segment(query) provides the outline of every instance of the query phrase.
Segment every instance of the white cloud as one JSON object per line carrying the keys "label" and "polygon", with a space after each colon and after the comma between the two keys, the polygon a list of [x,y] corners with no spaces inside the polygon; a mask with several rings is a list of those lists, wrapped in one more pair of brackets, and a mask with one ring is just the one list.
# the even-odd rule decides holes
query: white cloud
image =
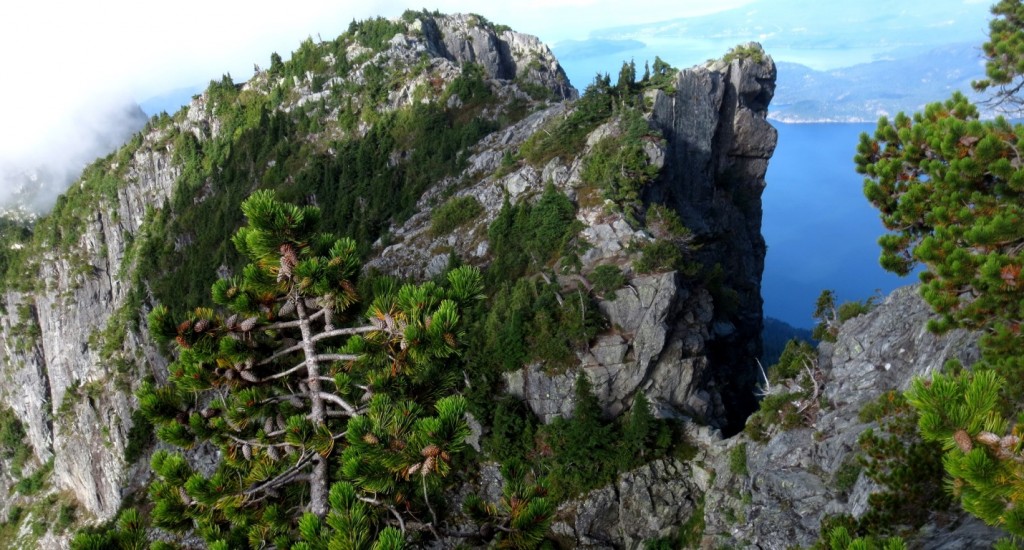
{"label": "white cloud", "polygon": [[[356,3],[315,0],[233,2],[213,0],[180,0],[171,4],[130,0],[78,1],[38,0],[31,2],[8,2],[0,10],[0,51],[5,52],[5,84],[0,90],[0,117],[6,129],[0,138],[0,158],[21,154],[60,133],[62,125],[72,114],[102,99],[130,97],[142,100],[165,91],[204,83],[229,71],[238,82],[249,77],[254,63],[265,65],[272,50],[287,56],[306,36],[332,38],[343,32],[351,20],[378,15],[395,18],[408,8],[421,9],[421,2],[390,0]],[[555,0],[497,3],[486,6],[465,0],[442,0],[434,4],[442,12],[471,11],[480,13],[492,20],[540,36],[550,42],[586,34],[593,28],[633,23],[652,18],[684,16],[724,7],[709,8],[706,2],[658,0],[626,4],[609,0]],[[733,4],[751,0],[732,0]]]}

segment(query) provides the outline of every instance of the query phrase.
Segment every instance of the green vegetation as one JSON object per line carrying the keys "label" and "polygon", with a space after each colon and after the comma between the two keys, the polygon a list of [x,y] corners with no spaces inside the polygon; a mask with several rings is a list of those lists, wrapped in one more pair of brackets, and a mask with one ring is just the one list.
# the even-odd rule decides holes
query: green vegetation
{"label": "green vegetation", "polygon": [[627,283],[627,279],[618,266],[614,265],[598,265],[591,273],[588,277],[593,286],[593,290],[607,299],[614,299],[614,291],[621,288]]}
{"label": "green vegetation", "polygon": [[844,462],[835,474],[835,485],[840,492],[848,492],[862,474],[884,488],[868,496],[868,510],[857,518],[847,515],[831,516],[822,521],[821,536],[814,548],[835,548],[832,535],[838,529],[852,537],[862,538],[867,548],[882,548],[880,541],[885,537],[910,535],[937,515],[948,510],[952,502],[942,483],[943,469],[940,447],[917,434],[918,414],[899,391],[887,391],[863,407],[859,413],[859,421],[877,423],[878,427],[865,430],[858,439],[859,452]]}
{"label": "green vegetation", "polygon": [[[323,219],[324,229],[356,240],[360,253],[367,251],[393,220],[410,216],[421,193],[436,181],[462,167],[465,148],[496,128],[496,124],[477,116],[489,97],[479,71],[467,69],[451,86],[476,100],[452,111],[436,103],[416,104],[409,109],[374,115],[374,126],[362,137],[315,146],[303,137],[311,130],[307,123],[322,116],[299,109],[292,114],[270,110],[269,97],[241,92],[226,82],[212,85],[208,93],[217,92],[218,114],[225,121],[220,137],[199,142],[188,132],[176,135],[175,158],[184,168],[172,202],[150,216],[139,247],[139,280],[147,280],[156,298],[181,316],[189,304],[200,303],[219,265],[241,269],[241,260],[221,236],[231,233],[242,223],[237,206],[253,189],[239,182],[260,182],[261,187],[279,190],[283,199],[300,201],[312,196],[320,207],[332,214]],[[394,165],[386,152],[407,152],[405,161]],[[294,66],[300,59],[284,63],[287,70]],[[201,191],[204,198],[197,202],[194,196]]]}
{"label": "green vegetation", "polygon": [[[52,492],[45,495],[35,495],[33,503],[24,505],[14,504],[10,505],[6,519],[0,523],[0,548],[7,550],[42,547],[40,538],[47,533],[63,534],[77,520],[77,505],[65,497]],[[26,503],[25,499],[20,497],[19,502]]]}
{"label": "green vegetation", "polygon": [[26,245],[31,239],[32,233],[30,226],[24,223],[14,221],[0,216],[0,288],[19,288],[23,285],[17,284],[23,273],[15,269],[26,261],[24,249]]}
{"label": "green vegetation", "polygon": [[826,289],[822,291],[817,300],[813,316],[818,322],[812,332],[812,338],[821,341],[835,342],[841,325],[850,319],[869,312],[877,305],[878,297],[873,296],[861,301],[848,301],[836,306],[834,291]]}
{"label": "green vegetation", "polygon": [[[138,394],[142,409],[132,417],[124,458],[139,461],[152,446],[153,432],[168,447],[152,454],[153,481],[139,510],[126,510],[115,525],[79,534],[74,548],[131,548],[139,546],[149,524],[174,532],[192,530],[213,548],[387,548],[430,543],[450,510],[442,495],[458,475],[472,475],[464,443],[467,409],[484,425],[483,453],[501,462],[508,483],[498,504],[467,498],[466,512],[484,528],[475,543],[521,548],[542,546],[558,503],[614,480],[621,473],[659,457],[693,458],[679,423],[657,419],[642,392],[620,418],[605,418],[585,376],[577,377],[573,415],[543,426],[522,402],[499,396],[503,374],[533,363],[556,375],[578,364],[577,354],[608,326],[594,302],[627,283],[620,267],[601,265],[587,275],[593,291],[581,283],[581,256],[588,245],[580,238],[576,204],[551,184],[539,194],[506,201],[488,231],[492,263],[482,279],[453,256],[451,271],[419,286],[369,274],[356,281],[362,258],[393,223],[409,217],[430,185],[461,172],[472,144],[534,105],[527,100],[503,112],[480,67],[470,64],[448,85],[423,61],[408,70],[427,77],[411,107],[388,111],[378,107],[408,76],[377,63],[353,44],[377,51],[423,13],[407,12],[402,21],[369,20],[332,41],[305,40],[287,63],[274,53],[267,78],[257,75],[244,90],[228,75],[209,83],[205,115],[216,117],[217,134],[198,137],[167,117],[157,142],[134,139],[131,146],[87,172],[78,192],[69,194],[29,238],[35,255],[46,245],[77,254],[88,213],[103,211],[123,183],[124,155],[146,148],[171,151],[181,174],[170,199],[149,209],[119,271],[131,288],[127,301],[89,343],[119,376],[135,372],[123,336],[140,326],[140,313],[155,303],[146,325],[174,358],[163,384],[147,380]],[[644,120],[644,91],[671,88],[674,70],[658,58],[638,82],[634,63],[624,64],[614,87],[602,76],[572,111],[502,160],[504,169],[578,155],[588,131],[615,119],[615,134],[599,142],[584,161],[585,183],[635,226],[644,223],[655,239],[638,253],[637,272],[677,270],[695,277],[697,264],[688,263],[693,237],[670,209],[641,203],[644,188],[659,175],[645,151],[662,139]],[[443,202],[431,215],[431,234],[446,235],[481,215],[482,206],[471,196]],[[181,453],[198,445],[215,447],[219,461],[212,471],[195,471]],[[694,545],[704,528],[700,508],[667,544]],[[62,412],[103,388],[103,381],[69,388]],[[75,521],[71,505],[54,507],[56,529]],[[47,474],[37,472],[18,485],[23,492],[40,491]],[[716,307],[726,309],[734,292],[717,284]],[[345,78],[357,68],[366,82],[361,88]],[[309,91],[324,93],[300,106],[295,99]],[[7,255],[13,266],[31,255]],[[721,279],[710,269],[703,284]]]}
{"label": "green vegetation", "polygon": [[[170,366],[168,385],[146,384],[139,393],[141,408],[165,443],[186,449],[206,440],[217,447],[223,459],[209,477],[193,470],[182,455],[160,450],[151,459],[156,479],[149,488],[154,525],[180,533],[192,528],[210,544],[283,546],[295,535],[293,510],[310,509],[299,522],[298,536],[314,548],[340,535],[394,541],[395,530],[370,527],[368,523],[402,503],[412,519],[425,514],[437,523],[430,501],[437,498],[468,433],[464,417],[466,400],[450,394],[457,380],[446,370],[446,362],[456,354],[461,334],[458,309],[480,296],[480,275],[474,268],[461,268],[448,274],[448,289],[432,283],[402,286],[376,296],[367,311],[368,324],[343,328],[335,325],[357,301],[352,279],[359,270],[355,241],[320,233],[321,210],[278,202],[270,191],[258,191],[241,205],[248,222],[231,240],[241,255],[251,260],[240,277],[222,278],[212,287],[212,298],[222,312],[199,307],[178,324],[163,305],[153,309],[148,322],[152,336],[164,342],[175,341],[180,353]],[[334,516],[363,518],[346,531]],[[196,394],[208,396],[197,405]],[[319,524],[326,515],[329,527]]]}
{"label": "green vegetation", "polygon": [[902,539],[895,537],[890,537],[883,540],[873,537],[852,537],[845,526],[839,526],[834,528],[827,533],[828,546],[824,547],[830,550],[905,550],[906,546]]}
{"label": "green vegetation", "polygon": [[767,441],[776,430],[784,431],[807,425],[807,418],[804,413],[818,404],[809,401],[814,383],[811,378],[816,361],[816,349],[806,342],[791,339],[783,351],[777,364],[768,368],[768,383],[761,389],[766,391],[771,386],[779,386],[787,380],[798,380],[801,390],[796,392],[769,393],[762,397],[757,411],[747,419],[744,431],[754,441]]}
{"label": "green vegetation", "polygon": [[645,398],[639,393],[629,412],[616,420],[605,419],[586,376],[581,373],[576,379],[573,414],[570,418],[555,418],[549,425],[540,425],[520,403],[510,399],[503,400],[495,410],[493,424],[496,430],[484,442],[485,449],[509,468],[533,472],[540,480],[550,501],[557,503],[613,481],[617,474],[668,454],[680,455],[689,451],[678,426],[669,421],[655,419]]}
{"label": "green vegetation", "polygon": [[748,475],[749,473],[747,462],[747,444],[744,442],[733,447],[730,452],[729,464],[730,472],[736,475]]}
{"label": "green vegetation", "polygon": [[693,272],[686,264],[684,254],[677,244],[671,241],[661,240],[656,240],[646,244],[641,248],[640,257],[632,263],[634,270],[638,273],[649,273],[669,271]]}
{"label": "green vegetation", "polygon": [[488,231],[491,252],[494,258],[488,275],[493,282],[504,281],[513,281],[529,272],[535,272],[548,267],[558,258],[573,256],[578,245],[577,234],[582,225],[575,218],[576,206],[550,183],[534,205],[525,200],[513,205],[506,199],[496,218],[491,224]]}
{"label": "green vegetation", "polygon": [[0,458],[10,461],[10,473],[15,477],[19,477],[26,462],[32,455],[32,449],[27,441],[27,436],[23,424],[11,408],[0,408]]}
{"label": "green vegetation", "polygon": [[863,470],[862,464],[856,460],[846,459],[836,472],[833,479],[834,486],[838,492],[845,495],[850,492],[860,477]]}
{"label": "green vegetation", "polygon": [[584,183],[599,188],[604,199],[622,213],[633,226],[639,225],[639,215],[642,208],[641,195],[643,187],[655,179],[659,173],[659,167],[651,164],[645,148],[645,142],[651,141],[656,142],[662,141],[660,133],[650,127],[637,109],[626,109],[618,119],[619,134],[606,137],[596,143],[584,159],[581,177]]}
{"label": "green vegetation", "polygon": [[434,236],[441,236],[449,234],[455,229],[478,217],[483,211],[483,207],[474,196],[462,196],[450,200],[434,209],[431,215],[430,233]]}
{"label": "green vegetation", "polygon": [[377,17],[357,22],[353,20],[348,29],[348,33],[352,34],[361,45],[377,51],[383,50],[389,40],[391,40],[395,35],[406,31],[406,25],[399,23],[394,23],[382,17]]}
{"label": "green vegetation", "polygon": [[33,495],[39,492],[47,483],[53,468],[53,459],[51,458],[48,462],[39,468],[29,476],[24,477],[15,484],[15,490],[19,493],[25,495]]}
{"label": "green vegetation", "polygon": [[743,60],[748,59],[756,63],[762,63],[765,58],[765,53],[759,45],[753,44],[739,45],[732,48],[725,54],[722,60],[727,63],[731,62],[738,59]]}
{"label": "green vegetation", "polygon": [[611,87],[609,76],[598,76],[586,89],[582,97],[576,102],[572,111],[567,117],[558,119],[542,131],[534,133],[520,148],[520,152],[525,160],[536,167],[542,167],[555,158],[569,159],[583,149],[587,135],[611,117],[613,110],[613,105],[619,97],[618,92]]}
{"label": "green vegetation", "polygon": [[131,427],[128,433],[128,437],[124,452],[124,456],[125,462],[130,464],[134,463],[141,458],[146,451],[151,447],[155,440],[154,433],[154,426],[148,417],[139,409],[132,412],[131,421]]}

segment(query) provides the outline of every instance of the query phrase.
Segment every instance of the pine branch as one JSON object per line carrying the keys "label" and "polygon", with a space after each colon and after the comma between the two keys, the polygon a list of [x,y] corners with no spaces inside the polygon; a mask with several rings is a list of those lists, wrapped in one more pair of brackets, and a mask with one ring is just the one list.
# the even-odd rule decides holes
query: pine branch
{"label": "pine branch", "polygon": [[326,401],[329,401],[340,406],[352,415],[357,414],[357,409],[340,397],[336,395],[326,392],[318,392],[317,396]]}
{"label": "pine branch", "polygon": [[[304,343],[300,342],[290,347],[279,351],[256,364],[260,366],[270,364],[280,357],[304,350]],[[326,354],[322,356],[317,356],[317,360],[326,360],[349,361],[359,358],[355,355]],[[342,332],[344,331],[357,330],[355,329],[339,329],[332,332],[332,336],[347,334],[355,334],[361,332],[369,332],[372,330],[358,330],[358,332]],[[275,379],[287,374],[294,372],[304,365],[299,365],[297,367],[268,379]],[[312,337],[314,342],[321,340],[322,338]],[[357,327],[358,329],[363,329],[367,327]],[[320,333],[324,335],[329,333]]]}
{"label": "pine branch", "polygon": [[312,341],[315,342],[336,336],[362,334],[372,332],[379,330],[378,328],[371,325],[355,327],[336,329],[323,332],[317,334],[312,337]]}
{"label": "pine branch", "polygon": [[[281,448],[293,446],[287,443],[263,443],[253,440],[243,439],[230,434],[224,434],[230,439],[238,443],[248,445],[251,447],[266,448],[276,447]],[[286,431],[282,430],[273,433],[273,436],[283,435]],[[271,433],[266,435],[271,436]]]}
{"label": "pine branch", "polygon": [[[295,321],[277,322],[261,327],[262,330],[279,330],[287,328],[297,328],[300,326],[301,320],[293,320]],[[313,321],[325,315],[325,309],[319,311],[308,316],[308,320]]]}
{"label": "pine branch", "polygon": [[434,527],[437,523],[437,516],[429,500],[429,494],[426,481],[426,473],[421,474],[424,497],[425,502],[431,515],[432,521],[428,526],[430,530],[436,538],[440,539],[440,536]]}
{"label": "pine branch", "polygon": [[264,500],[269,496],[266,491],[297,480],[297,476],[301,474],[301,470],[312,460],[316,453],[304,452],[298,458],[296,464],[273,478],[248,489],[242,493],[245,498],[260,492],[265,494],[252,500],[251,503],[255,503]]}
{"label": "pine branch", "polygon": [[360,357],[358,355],[346,354],[319,354],[315,356],[317,361],[322,361],[326,362],[335,361],[353,361],[358,359]]}

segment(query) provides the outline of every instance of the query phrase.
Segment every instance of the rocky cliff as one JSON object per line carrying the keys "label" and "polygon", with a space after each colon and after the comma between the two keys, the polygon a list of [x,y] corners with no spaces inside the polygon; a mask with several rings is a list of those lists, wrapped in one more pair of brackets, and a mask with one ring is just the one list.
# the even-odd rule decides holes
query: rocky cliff
{"label": "rocky cliff", "polygon": [[[505,205],[534,203],[549,183],[572,201],[578,256],[572,269],[540,269],[533,277],[551,278],[568,299],[590,295],[598,266],[614,266],[624,277],[613,288],[592,292],[604,327],[562,367],[534,361],[504,374],[504,390],[523,399],[542,421],[571,414],[576,373],[585,372],[607,414],[614,416],[630,407],[637,392],[644,392],[664,417],[692,419],[733,432],[752,408],[761,321],[760,280],[765,248],[760,233],[760,196],[776,133],[764,120],[774,87],[775,65],[762,53],[684,70],[648,90],[627,110],[624,101],[583,137],[582,148],[538,162],[522,158],[522,149],[576,113],[575,93],[548,48],[534,38],[497,27],[476,16],[415,15],[404,19],[365,25],[330,43],[304,44],[288,66],[260,71],[246,85],[218,82],[174,117],[157,117],[127,147],[94,165],[38,226],[31,250],[6,278],[0,334],[3,376],[0,399],[22,421],[32,453],[23,476],[4,475],[7,488],[35,473],[50,484],[42,495],[64,495],[83,521],[112,519],[125,496],[145,484],[146,430],[138,430],[134,392],[144,380],[161,380],[168,359],[147,336],[143,314],[162,297],[177,258],[209,258],[221,273],[231,272],[230,258],[197,248],[204,240],[225,243],[228,234],[209,235],[180,221],[189,210],[237,211],[236,200],[261,183],[321,205],[334,192],[328,187],[302,187],[307,173],[316,169],[321,182],[348,143],[371,139],[386,121],[395,137],[403,116],[431,107],[444,114],[447,130],[467,121],[489,130],[457,150],[447,171],[426,188],[410,187],[416,201],[377,233],[366,270],[422,279],[441,273],[453,258],[487,267],[494,259],[488,228]],[[634,132],[628,113],[640,113],[642,168],[650,175],[638,197],[614,199],[585,173],[596,157]],[[677,510],[630,534],[630,544],[660,533],[692,510],[701,481],[648,496]],[[436,230],[434,210],[455,199],[471,197],[481,213],[447,232]],[[645,248],[665,240],[683,252],[687,266],[636,268]],[[667,204],[687,230],[673,237],[644,215],[650,204]],[[402,169],[423,150],[395,138],[379,170]],[[692,467],[675,461],[659,461],[632,475],[637,479],[676,479]],[[0,502],[0,514],[41,501],[40,493],[19,490]],[[44,536],[21,529],[22,545],[67,543],[53,528]],[[597,499],[610,502],[645,484],[625,477],[620,487]],[[645,515],[640,506],[617,511],[622,522]],[[564,533],[612,528],[607,525],[556,527]],[[253,143],[277,132],[288,136],[261,149]],[[352,207],[369,216],[370,202],[359,197]],[[182,291],[200,275],[185,273]],[[44,509],[34,509],[35,521],[45,524]]]}
{"label": "rocky cliff", "polygon": [[[862,461],[869,455],[862,441],[867,433],[884,430],[885,416],[871,413],[893,402],[893,392],[905,391],[913,378],[933,374],[950,358],[968,366],[978,359],[977,335],[959,330],[938,337],[924,327],[932,314],[914,286],[896,290],[872,311],[843,323],[835,343],[824,343],[808,359],[820,400],[813,413],[792,424],[774,427],[767,436],[744,432],[726,439],[716,430],[690,425],[688,436],[698,449],[691,461],[661,460],[621,475],[617,482],[564,505],[554,531],[581,546],[593,548],[641,548],[646,541],[661,540],[672,546],[688,534],[688,544],[704,548],[735,547],[774,549],[812,546],[818,540],[822,525],[847,514],[853,518],[888,517],[884,532],[904,535],[912,548],[987,548],[1006,534],[979,521],[942,498],[941,475],[918,464],[910,466],[911,476],[934,491],[927,501],[916,501],[915,481],[900,481],[895,503],[911,502],[917,513],[912,524],[905,515],[881,516],[885,500],[870,497],[892,490],[872,477]],[[912,444],[912,434],[895,435],[904,444]]]}
{"label": "rocky cliff", "polygon": [[[740,58],[680,71],[667,90],[650,90],[644,99],[651,107],[645,121],[665,139],[645,144],[646,160],[658,169],[658,177],[644,189],[647,201],[672,206],[701,248],[695,257],[703,269],[723,274],[713,287],[673,272],[654,275],[635,273],[631,263],[640,247],[657,239],[649,228],[632,226],[623,215],[608,211],[607,203],[588,204],[581,196],[594,191],[582,175],[588,157],[601,140],[623,132],[617,119],[591,132],[583,149],[568,159],[555,157],[541,167],[526,163],[502,171],[503,152],[519,146],[552,121],[566,116],[566,105],[555,105],[481,141],[471,157],[465,175],[484,175],[473,185],[454,192],[455,197],[471,197],[484,206],[480,217],[456,232],[438,237],[430,231],[430,204],[449,188],[441,186],[423,195],[419,214],[389,231],[389,243],[367,268],[420,277],[433,276],[446,266],[452,250],[472,262],[487,263],[487,226],[497,216],[504,198],[514,201],[536,198],[548,182],[580,203],[576,216],[588,249],[580,257],[584,276],[600,265],[618,265],[630,276],[628,286],[599,301],[597,306],[613,329],[597,337],[586,350],[578,351],[578,368],[588,376],[607,413],[615,417],[629,406],[636,391],[642,391],[668,416],[686,415],[735,431],[754,407],[755,359],[760,353],[761,310],[760,283],[766,245],[760,233],[761,198],[767,164],[776,143],[776,131],[764,120],[774,88],[775,69],[770,57],[761,62]],[[571,414],[577,368],[556,372],[538,362],[506,375],[507,391],[526,400],[535,414],[544,420]],[[577,277],[560,277],[565,289],[575,284]]]}

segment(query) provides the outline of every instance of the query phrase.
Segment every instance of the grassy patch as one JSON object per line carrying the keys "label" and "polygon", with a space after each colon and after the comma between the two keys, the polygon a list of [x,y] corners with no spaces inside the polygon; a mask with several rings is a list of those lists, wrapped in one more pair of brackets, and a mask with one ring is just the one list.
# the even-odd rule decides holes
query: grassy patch
{"label": "grassy patch", "polygon": [[483,211],[483,207],[474,196],[463,196],[451,199],[435,209],[431,215],[430,234],[436,237],[448,234],[459,227],[478,217]]}

